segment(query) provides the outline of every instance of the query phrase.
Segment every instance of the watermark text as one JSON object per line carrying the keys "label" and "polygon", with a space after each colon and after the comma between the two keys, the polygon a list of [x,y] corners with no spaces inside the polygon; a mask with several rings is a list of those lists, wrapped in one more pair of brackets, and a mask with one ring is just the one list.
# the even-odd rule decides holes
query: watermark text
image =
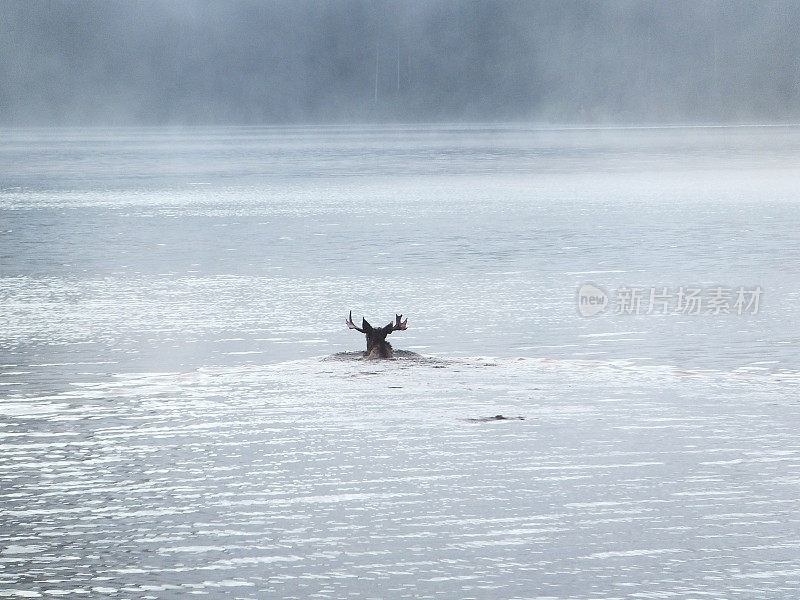
{"label": "watermark text", "polygon": [[579,288],[577,301],[579,314],[583,316],[593,316],[601,313],[611,306],[615,315],[681,314],[686,315],[758,315],[763,291],[760,286],[750,287],[741,286],[735,287],[716,286],[708,288],[681,286],[677,288],[623,286],[616,289],[616,295],[612,298],[601,288],[588,282]]}

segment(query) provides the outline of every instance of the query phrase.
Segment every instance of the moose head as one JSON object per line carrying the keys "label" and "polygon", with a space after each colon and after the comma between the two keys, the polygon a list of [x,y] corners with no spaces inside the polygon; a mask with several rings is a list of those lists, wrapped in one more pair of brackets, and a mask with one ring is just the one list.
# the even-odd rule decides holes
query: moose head
{"label": "moose head", "polygon": [[365,354],[365,358],[370,359],[387,359],[393,357],[393,350],[391,344],[386,341],[386,336],[394,331],[407,329],[407,319],[402,322],[402,315],[396,315],[396,321],[381,328],[374,328],[362,316],[362,325],[360,329],[353,323],[351,310],[349,317],[346,322],[349,328],[365,334],[367,342],[367,349]]}

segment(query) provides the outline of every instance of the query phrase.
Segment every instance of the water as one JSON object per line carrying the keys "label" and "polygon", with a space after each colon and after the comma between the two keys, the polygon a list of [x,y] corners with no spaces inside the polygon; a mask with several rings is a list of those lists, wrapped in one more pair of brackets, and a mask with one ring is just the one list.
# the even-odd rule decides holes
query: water
{"label": "water", "polygon": [[[565,598],[786,598],[799,587],[800,466],[797,344],[800,339],[800,210],[800,130],[789,128],[558,130],[474,127],[11,131],[0,141],[0,596],[184,597]],[[615,292],[622,287],[763,289],[757,314],[647,314],[615,314]],[[366,363],[353,355],[365,342],[343,324],[349,310],[382,326],[402,311],[410,327],[389,337],[396,348],[411,351],[388,363]],[[579,317],[575,293],[587,281],[609,292],[612,305],[596,317]],[[495,414],[526,417],[524,421],[471,422]]]}

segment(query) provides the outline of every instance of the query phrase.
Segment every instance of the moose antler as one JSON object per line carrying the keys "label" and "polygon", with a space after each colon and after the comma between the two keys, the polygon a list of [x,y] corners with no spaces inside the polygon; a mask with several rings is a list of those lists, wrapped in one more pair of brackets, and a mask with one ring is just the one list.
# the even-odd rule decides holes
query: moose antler
{"label": "moose antler", "polygon": [[348,319],[346,319],[346,323],[350,329],[353,329],[359,332],[364,333],[365,333],[364,329],[358,327],[353,323],[352,316],[352,312],[351,310]]}
{"label": "moose antler", "polygon": [[404,321],[402,321],[402,314],[396,314],[396,322],[392,324],[390,322],[391,331],[403,330],[407,330],[407,319]]}

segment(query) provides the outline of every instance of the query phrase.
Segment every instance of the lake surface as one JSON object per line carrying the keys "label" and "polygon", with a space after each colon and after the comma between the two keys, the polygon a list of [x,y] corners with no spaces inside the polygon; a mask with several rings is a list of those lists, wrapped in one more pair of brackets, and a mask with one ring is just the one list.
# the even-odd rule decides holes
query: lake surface
{"label": "lake surface", "polygon": [[[0,132],[0,596],[292,598],[787,598],[800,587],[800,359],[800,129],[785,127],[556,130],[478,125],[430,127],[25,130]],[[410,327],[390,337],[401,357],[383,364],[358,360],[365,340],[343,324],[349,311],[382,326],[403,312]],[[595,317],[579,315],[578,290],[587,283],[605,293],[609,305]],[[691,289],[703,299],[696,311],[682,304]],[[526,420],[474,422],[497,413]]]}

